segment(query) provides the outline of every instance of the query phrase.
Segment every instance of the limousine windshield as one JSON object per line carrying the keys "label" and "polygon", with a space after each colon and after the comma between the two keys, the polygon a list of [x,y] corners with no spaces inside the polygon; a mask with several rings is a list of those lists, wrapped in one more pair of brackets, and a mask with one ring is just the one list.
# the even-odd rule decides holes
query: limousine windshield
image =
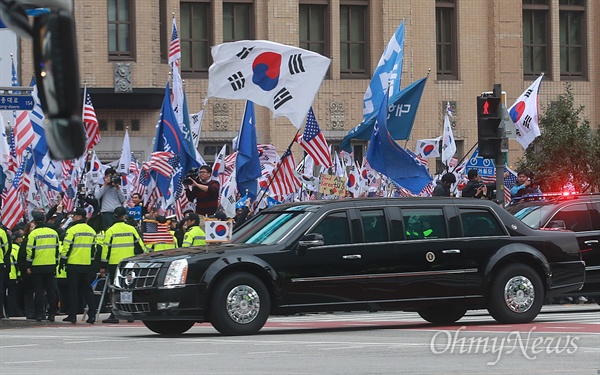
{"label": "limousine windshield", "polygon": [[233,234],[232,241],[234,243],[259,244],[263,244],[267,245],[277,243],[283,239],[287,235],[300,223],[312,214],[305,212],[301,206],[295,206],[285,211],[263,212],[246,224]]}

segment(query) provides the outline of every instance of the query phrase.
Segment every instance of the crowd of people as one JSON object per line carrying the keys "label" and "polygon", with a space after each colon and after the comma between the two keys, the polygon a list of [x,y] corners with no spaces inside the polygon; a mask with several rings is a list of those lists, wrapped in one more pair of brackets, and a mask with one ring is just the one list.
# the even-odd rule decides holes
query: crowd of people
{"label": "crowd of people", "polygon": [[[97,186],[92,194],[83,194],[78,196],[77,208],[70,212],[65,212],[60,197],[47,211],[38,207],[30,213],[31,220],[17,224],[12,230],[0,227],[0,304],[1,317],[25,316],[29,320],[54,322],[58,314],[65,315],[62,321],[76,323],[78,314],[87,314],[87,323],[95,324],[100,297],[92,287],[99,279],[111,283],[119,262],[123,259],[146,252],[206,245],[206,239],[202,219],[208,214],[226,220],[217,209],[219,183],[210,179],[211,168],[203,165],[198,172],[198,178],[191,182],[186,192],[191,202],[195,202],[196,211],[186,211],[182,220],[178,221],[173,217],[161,216],[158,209],[144,207],[140,194],[132,194],[128,202],[122,192],[117,172],[112,167],[105,171],[103,184]],[[166,239],[143,241],[149,228],[156,230],[158,224],[168,226],[170,235]],[[235,221],[238,227],[249,215],[249,207],[240,207]],[[119,323],[112,313],[103,323]]]}

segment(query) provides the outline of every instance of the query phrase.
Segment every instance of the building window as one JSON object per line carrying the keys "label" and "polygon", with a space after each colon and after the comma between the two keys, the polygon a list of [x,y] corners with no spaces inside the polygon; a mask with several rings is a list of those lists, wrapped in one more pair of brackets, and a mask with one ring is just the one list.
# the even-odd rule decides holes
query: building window
{"label": "building window", "polygon": [[195,2],[181,2],[180,9],[181,25],[180,36],[181,52],[182,56],[180,61],[182,72],[195,73],[207,73],[210,65],[210,39],[209,30],[211,30],[210,19],[210,1],[197,1]]}
{"label": "building window", "polygon": [[199,150],[204,160],[208,163],[214,163],[216,156],[221,150],[224,144],[226,145],[226,155],[228,155],[232,152],[231,149],[231,141],[214,142],[210,143],[202,142],[203,143]]}
{"label": "building window", "polygon": [[560,65],[561,79],[566,80],[581,78],[585,78],[585,20],[585,7],[584,0],[560,0],[559,7],[560,31]]}
{"label": "building window", "polygon": [[139,131],[140,129],[140,120],[138,119],[132,119],[131,122],[131,130],[134,131]]}
{"label": "building window", "polygon": [[253,25],[252,21],[253,17],[253,6],[252,2],[243,3],[239,2],[234,3],[223,3],[223,38],[224,42],[228,42],[254,39],[253,34]]}
{"label": "building window", "polygon": [[329,18],[327,14],[327,6],[324,4],[299,4],[299,27],[300,31],[299,46],[301,48],[315,52],[325,56],[329,56],[328,45],[329,47],[328,22]]}
{"label": "building window", "polygon": [[340,7],[340,72],[342,78],[365,78],[368,74],[368,70],[369,52],[367,48],[368,34],[368,2],[354,1],[350,4],[345,4],[346,2],[342,1]]}
{"label": "building window", "polygon": [[534,78],[543,72],[547,72],[550,65],[550,56],[548,44],[548,38],[550,34],[548,18],[549,16],[549,6],[547,0],[523,0],[523,64],[524,76],[527,78]]}
{"label": "building window", "polygon": [[436,0],[436,54],[437,76],[437,80],[458,80],[457,38],[457,26],[456,7],[455,0]]}
{"label": "building window", "polygon": [[103,119],[98,119],[99,129],[101,131],[108,131],[108,124],[107,120]]}
{"label": "building window", "polygon": [[108,40],[109,58],[115,60],[130,60],[134,58],[134,34],[135,28],[133,11],[134,9],[134,0],[108,0]]}
{"label": "building window", "polygon": [[115,131],[123,131],[125,130],[125,126],[124,125],[125,121],[121,119],[117,119],[116,121],[115,119]]}
{"label": "building window", "polygon": [[168,63],[168,52],[170,41],[171,34],[167,31],[170,30],[167,15],[167,0],[159,0],[159,21],[160,43],[160,54],[162,63]]}

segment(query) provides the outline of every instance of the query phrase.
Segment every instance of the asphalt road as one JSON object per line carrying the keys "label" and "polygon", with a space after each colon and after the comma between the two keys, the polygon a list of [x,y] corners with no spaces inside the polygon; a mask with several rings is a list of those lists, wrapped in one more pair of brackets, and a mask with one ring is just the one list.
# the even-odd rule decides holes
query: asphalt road
{"label": "asphalt road", "polygon": [[400,312],[317,314],[288,317],[271,317],[260,333],[254,336],[234,337],[221,336],[208,324],[197,324],[183,336],[172,338],[152,334],[141,322],[113,324],[94,324],[47,323],[27,322],[18,319],[0,324],[0,372],[4,374],[27,373],[38,374],[219,374],[434,374],[600,374],[600,306],[588,304],[580,305],[546,306],[533,323],[520,325],[498,325],[483,311],[470,312],[453,327],[435,327],[421,320],[416,314]]}

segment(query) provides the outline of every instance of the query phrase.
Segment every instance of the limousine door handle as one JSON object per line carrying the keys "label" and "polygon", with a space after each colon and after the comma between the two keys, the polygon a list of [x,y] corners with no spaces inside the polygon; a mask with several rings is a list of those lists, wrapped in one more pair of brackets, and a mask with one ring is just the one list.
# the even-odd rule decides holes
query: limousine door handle
{"label": "limousine door handle", "polygon": [[343,258],[344,259],[350,260],[361,259],[362,256],[359,254],[355,254],[351,255],[344,255]]}
{"label": "limousine door handle", "polygon": [[451,249],[447,250],[443,250],[442,253],[447,254],[459,254],[460,252],[460,250],[458,249]]}
{"label": "limousine door handle", "polygon": [[584,242],[585,245],[590,246],[594,244],[598,244],[599,241],[597,240],[588,240]]}

